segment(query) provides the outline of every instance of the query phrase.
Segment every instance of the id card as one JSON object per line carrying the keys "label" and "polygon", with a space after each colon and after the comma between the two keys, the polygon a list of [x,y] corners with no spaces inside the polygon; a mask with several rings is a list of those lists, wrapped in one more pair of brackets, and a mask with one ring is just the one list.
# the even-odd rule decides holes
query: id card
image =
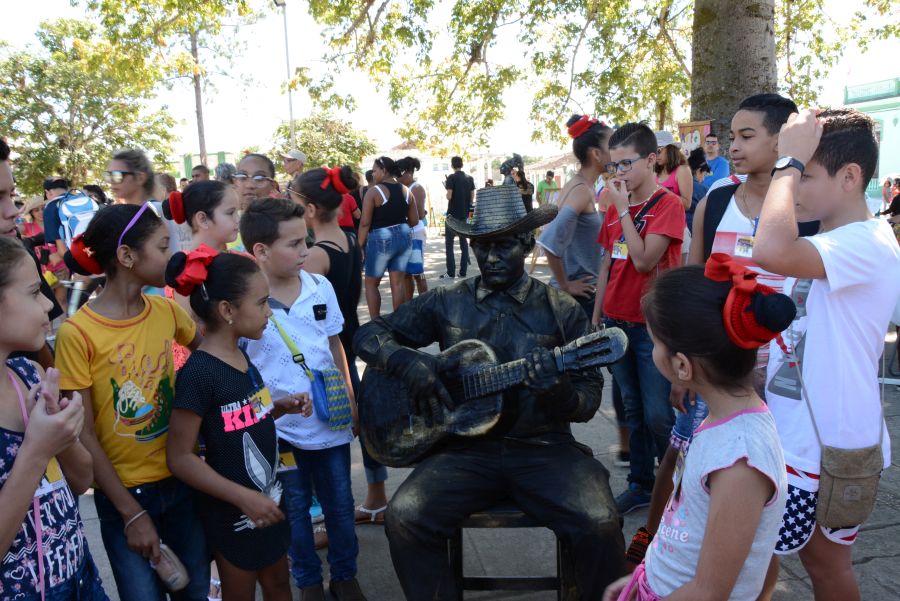
{"label": "id card", "polygon": [[737,235],[734,250],[734,257],[752,258],[755,239],[754,236],[746,235]]}
{"label": "id card", "polygon": [[620,260],[624,260],[628,258],[628,247],[626,242],[622,241],[618,241],[613,244],[612,257],[614,259]]}

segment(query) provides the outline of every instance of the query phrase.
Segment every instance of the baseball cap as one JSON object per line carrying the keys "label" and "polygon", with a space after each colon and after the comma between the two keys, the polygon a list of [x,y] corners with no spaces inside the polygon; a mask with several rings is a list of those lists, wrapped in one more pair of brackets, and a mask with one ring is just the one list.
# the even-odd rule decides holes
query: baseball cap
{"label": "baseball cap", "polygon": [[284,159],[288,159],[297,160],[305,164],[307,157],[302,151],[296,149],[292,149],[286,153],[282,153],[281,156]]}
{"label": "baseball cap", "polygon": [[69,183],[66,179],[59,177],[53,176],[45,179],[43,183],[43,188],[45,191],[55,189],[60,189],[69,190]]}

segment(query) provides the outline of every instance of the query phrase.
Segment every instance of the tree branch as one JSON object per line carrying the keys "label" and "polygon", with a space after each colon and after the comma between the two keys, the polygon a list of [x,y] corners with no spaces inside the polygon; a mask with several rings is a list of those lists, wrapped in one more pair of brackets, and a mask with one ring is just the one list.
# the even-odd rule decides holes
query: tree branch
{"label": "tree branch", "polygon": [[586,17],[586,21],[580,32],[574,48],[572,52],[572,57],[570,64],[569,84],[565,100],[561,103],[558,111],[553,121],[558,121],[561,117],[563,112],[571,100],[574,86],[574,77],[575,65],[580,46],[583,41],[587,31],[594,19],[596,7],[593,3]]}
{"label": "tree branch", "polygon": [[691,72],[686,63],[682,55],[668,31],[669,11],[671,7],[671,0],[670,0],[663,5],[657,21],[660,28],[659,34],[663,37],[666,43],[674,55],[684,73],[687,78],[691,79]]}

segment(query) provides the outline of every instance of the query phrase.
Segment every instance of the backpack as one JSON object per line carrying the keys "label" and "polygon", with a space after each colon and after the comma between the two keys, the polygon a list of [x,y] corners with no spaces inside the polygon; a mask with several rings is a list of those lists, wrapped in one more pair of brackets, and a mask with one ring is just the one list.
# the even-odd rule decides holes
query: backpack
{"label": "backpack", "polygon": [[90,221],[100,208],[97,202],[81,191],[73,190],[58,199],[58,212],[62,228],[61,233],[67,247],[70,247],[73,239],[85,231]]}
{"label": "backpack", "polygon": [[[733,183],[716,189],[710,192],[707,197],[703,225],[704,262],[708,259],[711,254],[717,228],[725,213],[733,195],[741,182],[737,176],[731,174],[730,178]],[[798,223],[800,237],[814,236],[818,231],[820,225],[818,221],[803,223]]]}

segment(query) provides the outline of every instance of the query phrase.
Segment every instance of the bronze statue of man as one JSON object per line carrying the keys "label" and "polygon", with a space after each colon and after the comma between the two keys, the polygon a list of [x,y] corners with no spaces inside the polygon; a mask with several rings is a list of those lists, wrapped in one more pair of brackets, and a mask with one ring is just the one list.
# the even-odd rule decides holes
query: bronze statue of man
{"label": "bronze statue of man", "polygon": [[607,584],[624,574],[624,543],[605,467],[571,433],[570,422],[588,422],[600,406],[603,379],[598,370],[561,374],[550,351],[588,333],[590,324],[575,299],[525,274],[525,258],[535,245],[533,230],[553,219],[557,207],[547,204],[526,214],[516,187],[502,186],[479,190],[472,223],[448,217],[446,226],[469,239],[482,275],[431,290],[359,329],[353,344],[359,356],[371,366],[381,369],[405,382],[416,411],[433,411],[437,401],[451,411],[455,403],[437,375],[449,367],[439,357],[416,350],[437,341],[442,350],[466,339],[479,339],[492,347],[501,363],[526,358],[525,384],[505,391],[501,420],[483,436],[452,438],[422,460],[396,493],[388,506],[385,523],[393,564],[408,601],[454,600],[458,599],[448,560],[447,541],[466,517],[506,499],[549,528],[572,549],[580,599],[599,600]]}

